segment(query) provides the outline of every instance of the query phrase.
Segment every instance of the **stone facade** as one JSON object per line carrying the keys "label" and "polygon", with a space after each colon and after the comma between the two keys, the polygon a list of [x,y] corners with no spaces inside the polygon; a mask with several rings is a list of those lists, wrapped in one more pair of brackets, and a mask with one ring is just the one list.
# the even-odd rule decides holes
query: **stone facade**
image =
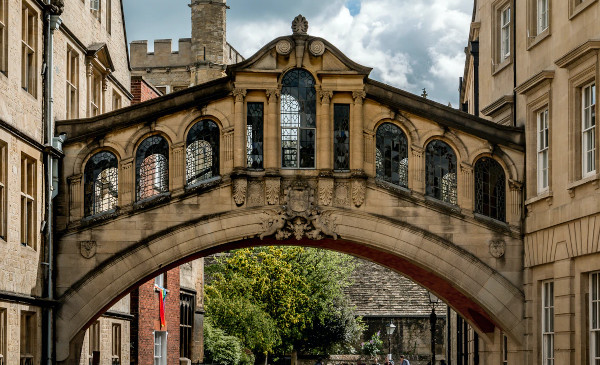
{"label": "stone facade", "polygon": [[[595,120],[586,135],[582,129],[586,117],[582,111],[587,103],[596,115],[598,100],[597,92],[586,102],[583,94],[593,84],[596,91],[600,70],[597,39],[600,34],[600,25],[596,20],[600,14],[600,4],[595,0],[574,1],[502,1],[480,0],[475,2],[461,96],[461,101],[470,113],[483,115],[493,121],[523,127],[526,134],[526,181],[524,201],[524,291],[526,300],[527,340],[529,345],[525,359],[516,356],[509,347],[509,363],[542,363],[544,350],[542,314],[544,283],[554,286],[552,328],[545,336],[555,340],[551,352],[556,364],[590,364],[594,356],[600,356],[590,344],[594,341],[590,319],[592,288],[589,283],[591,276],[600,269],[599,225],[600,201],[599,178],[599,128]],[[510,26],[510,55],[498,63],[499,14],[508,7],[513,11]],[[587,138],[591,138],[588,157],[583,152]],[[591,167],[583,162],[594,163]]]}
{"label": "stone facade", "polygon": [[[251,58],[226,69],[228,76],[102,117],[57,123],[59,132],[67,133],[59,209],[65,213],[56,218],[62,234],[57,283],[63,303],[58,313],[60,332],[56,354],[61,361],[69,358],[68,344],[76,345],[81,328],[108,302],[95,291],[99,286],[117,295],[133,287],[141,279],[151,277],[164,266],[173,266],[193,258],[245,245],[292,243],[333,249],[363,257],[398,271],[442,297],[489,339],[501,328],[516,342],[523,338],[522,243],[520,236],[521,212],[521,183],[524,173],[523,130],[498,125],[368,79],[369,68],[354,63],[326,40],[302,34],[303,24],[298,24],[296,34],[275,39]],[[282,168],[280,120],[283,70],[305,69],[315,81],[315,168],[298,169]],[[100,151],[111,151],[117,159],[118,193],[114,210],[91,215],[84,211],[82,177],[88,158]],[[502,189],[506,194],[506,215],[504,223],[475,213],[474,164],[484,156],[496,160],[506,175]],[[377,176],[376,133],[384,122],[398,127],[407,136],[407,188],[387,182]],[[432,139],[446,142],[456,155],[457,197],[451,204],[428,196],[425,176],[427,148]],[[160,192],[151,199],[136,199],[137,147],[150,136],[167,143],[163,157],[169,172],[158,186]],[[218,132],[210,148],[219,152],[210,159],[213,176],[191,183],[185,164],[188,132],[197,122],[204,121]],[[264,105],[264,168],[248,169],[246,115],[247,105],[255,102]],[[350,156],[348,170],[333,170],[333,106],[346,104],[350,110],[349,131]],[[99,250],[94,257],[83,258],[76,248],[89,240]],[[86,298],[87,306],[80,306],[80,298]]]}
{"label": "stone facade", "polygon": [[178,51],[172,51],[172,40],[168,39],[154,40],[154,52],[148,53],[147,40],[135,41],[130,43],[131,55],[132,75],[142,76],[165,94],[181,90],[190,86],[201,84],[223,76],[226,65],[234,64],[245,60],[226,40],[226,12],[227,6],[225,0],[212,1],[202,0],[192,0],[190,6],[192,31],[191,38],[178,39]]}
{"label": "stone facade", "polygon": [[[0,338],[0,355],[6,364],[22,363],[30,357],[33,364],[46,363],[45,355],[42,351],[47,340],[47,327],[45,317],[53,301],[47,300],[48,254],[46,235],[48,228],[45,206],[47,201],[44,151],[56,153],[44,146],[52,144],[47,139],[45,107],[50,97],[44,89],[44,81],[51,72],[53,78],[52,119],[67,119],[67,50],[71,49],[78,57],[72,75],[77,82],[75,88],[74,116],[86,117],[88,111],[86,97],[89,89],[86,82],[86,64],[92,62],[104,68],[103,92],[106,103],[101,111],[114,110],[110,101],[119,94],[123,106],[129,105],[129,69],[121,0],[101,1],[101,13],[96,17],[90,10],[90,0],[53,1],[46,7],[42,1],[18,0],[3,0],[1,6],[3,10],[0,67],[0,230],[0,311],[3,334]],[[117,307],[111,309],[117,317],[101,317],[103,340],[110,341],[111,323],[120,323],[123,337],[121,360],[128,364],[129,334],[127,311],[121,313]],[[52,68],[47,70],[43,52],[48,52],[46,41],[49,34],[44,19],[51,14],[63,21],[53,33]],[[110,353],[110,345],[103,344],[102,354]],[[102,364],[112,363],[110,357],[104,357]],[[24,52],[30,55],[23,58]]]}

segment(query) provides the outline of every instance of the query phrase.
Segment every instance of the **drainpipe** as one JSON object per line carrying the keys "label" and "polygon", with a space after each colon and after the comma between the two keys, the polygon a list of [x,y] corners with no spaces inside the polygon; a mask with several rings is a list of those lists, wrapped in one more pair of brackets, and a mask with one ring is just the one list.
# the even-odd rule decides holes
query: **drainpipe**
{"label": "drainpipe", "polygon": [[475,116],[479,116],[479,41],[471,41],[469,45],[469,51],[473,58],[473,78],[474,82],[473,86],[474,94],[474,112]]}
{"label": "drainpipe", "polygon": [[[53,73],[54,69],[53,62],[53,42],[54,32],[59,29],[62,22],[60,15],[63,9],[63,0],[47,0],[46,7],[45,51],[44,84],[44,103],[45,139],[46,179],[46,192],[45,196],[46,208],[46,218],[44,226],[46,247],[47,270],[46,295],[50,301],[54,300],[54,286],[53,279],[54,273],[53,230],[53,211],[52,200],[57,194],[58,160],[61,154],[62,144],[66,138],[62,134],[59,138],[54,138],[53,101]],[[45,308],[46,330],[44,335],[46,342],[46,357],[45,361],[47,365],[52,365],[54,356],[54,317],[53,308],[50,306]]]}
{"label": "drainpipe", "polygon": [[513,126],[517,127],[517,94],[516,90],[517,84],[517,65],[516,48],[517,50],[516,41],[516,24],[517,26],[516,17],[516,1],[514,1],[512,8],[513,25],[512,30],[513,54],[513,65],[512,63],[513,69]]}

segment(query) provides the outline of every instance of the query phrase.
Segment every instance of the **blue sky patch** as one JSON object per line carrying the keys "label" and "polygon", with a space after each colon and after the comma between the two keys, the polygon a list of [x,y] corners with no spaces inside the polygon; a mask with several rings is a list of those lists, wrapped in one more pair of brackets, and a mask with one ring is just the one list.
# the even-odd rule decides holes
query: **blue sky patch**
{"label": "blue sky patch", "polygon": [[347,0],[346,2],[346,6],[349,10],[351,15],[354,16],[355,16],[360,13],[361,5],[361,1],[359,0]]}

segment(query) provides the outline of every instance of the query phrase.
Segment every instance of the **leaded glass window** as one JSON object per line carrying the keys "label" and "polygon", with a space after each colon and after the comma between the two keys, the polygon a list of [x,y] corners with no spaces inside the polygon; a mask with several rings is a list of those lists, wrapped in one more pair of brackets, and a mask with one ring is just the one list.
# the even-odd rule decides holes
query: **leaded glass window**
{"label": "leaded glass window", "polygon": [[315,168],[316,118],[316,101],[315,80],[308,71],[301,69],[294,69],[285,74],[282,81],[281,102],[281,127],[282,149],[282,168]]}
{"label": "leaded glass window", "polygon": [[384,123],[378,127],[376,134],[376,173],[378,178],[396,185],[408,187],[408,144],[406,136],[399,127],[391,123]]}
{"label": "leaded glass window", "polygon": [[264,104],[259,102],[249,102],[247,105],[247,167],[254,169],[263,169],[263,136],[264,114]]}
{"label": "leaded glass window", "polygon": [[426,150],[426,193],[427,195],[451,204],[457,204],[457,179],[456,174],[457,166],[455,153],[449,145],[439,140],[434,140],[427,145]]}
{"label": "leaded glass window", "polygon": [[146,199],[158,194],[163,193],[168,191],[168,165],[169,147],[167,142],[162,136],[151,136],[142,142],[138,148],[136,156],[136,200]]}
{"label": "leaded glass window", "polygon": [[478,160],[474,167],[475,177],[475,212],[501,221],[505,221],[505,176],[504,171],[500,164],[491,158],[485,157]]}
{"label": "leaded glass window", "polygon": [[220,132],[216,123],[210,120],[201,120],[194,125],[190,130],[187,137],[186,146],[186,184],[192,185],[219,175],[219,150]]}
{"label": "leaded glass window", "polygon": [[85,215],[88,216],[111,210],[116,207],[118,200],[118,162],[116,157],[112,152],[104,151],[95,154],[90,158],[86,164],[84,172],[84,205]]}
{"label": "leaded glass window", "polygon": [[334,104],[334,170],[349,170],[350,168],[349,141],[350,105],[348,104]]}

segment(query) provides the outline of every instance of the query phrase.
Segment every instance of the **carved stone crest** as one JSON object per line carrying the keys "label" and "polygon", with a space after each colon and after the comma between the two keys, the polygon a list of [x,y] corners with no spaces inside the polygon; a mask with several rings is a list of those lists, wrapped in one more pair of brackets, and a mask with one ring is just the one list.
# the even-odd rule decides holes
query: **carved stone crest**
{"label": "carved stone crest", "polygon": [[345,182],[336,182],[335,185],[334,203],[338,206],[348,206],[350,203],[349,198],[350,188],[349,183]]}
{"label": "carved stone crest", "polygon": [[237,178],[233,180],[232,189],[232,194],[234,201],[237,206],[241,206],[245,203],[247,188],[247,180],[244,178]]}
{"label": "carved stone crest", "polygon": [[277,209],[268,211],[264,211],[265,217],[262,223],[263,232],[259,236],[260,239],[274,235],[276,239],[281,240],[286,239],[292,236],[298,240],[305,237],[309,239],[318,240],[328,236],[337,239],[336,226],[334,217],[332,217],[330,212],[324,212],[314,205],[314,189],[305,182],[297,181],[290,185],[286,190],[285,199],[285,204]]}
{"label": "carved stone crest", "polygon": [[283,55],[285,56],[290,54],[292,50],[292,45],[290,41],[286,39],[281,39],[283,40],[278,41],[275,48],[278,54]]}
{"label": "carved stone crest", "polygon": [[320,40],[314,40],[310,43],[309,48],[309,50],[312,55],[316,57],[323,55],[324,51],[325,51],[325,47],[324,43]]}
{"label": "carved stone crest", "polygon": [[302,35],[306,35],[307,34],[308,26],[308,22],[305,17],[300,14],[300,15],[296,16],[293,21],[292,24],[292,28],[291,26],[294,35],[298,34]]}
{"label": "carved stone crest", "polygon": [[498,239],[500,240],[490,240],[489,245],[489,251],[492,257],[496,258],[500,258],[504,256],[506,249],[506,244],[504,240]]}
{"label": "carved stone crest", "polygon": [[87,259],[89,259],[96,255],[97,245],[96,241],[90,240],[87,241],[80,241],[80,252],[83,257]]}
{"label": "carved stone crest", "polygon": [[248,205],[253,206],[264,205],[263,186],[262,182],[258,181],[249,181],[247,190],[248,194],[247,202],[248,200]]}
{"label": "carved stone crest", "polygon": [[356,207],[360,207],[364,202],[365,201],[366,189],[366,181],[363,179],[359,179],[352,182],[352,198],[353,202]]}

